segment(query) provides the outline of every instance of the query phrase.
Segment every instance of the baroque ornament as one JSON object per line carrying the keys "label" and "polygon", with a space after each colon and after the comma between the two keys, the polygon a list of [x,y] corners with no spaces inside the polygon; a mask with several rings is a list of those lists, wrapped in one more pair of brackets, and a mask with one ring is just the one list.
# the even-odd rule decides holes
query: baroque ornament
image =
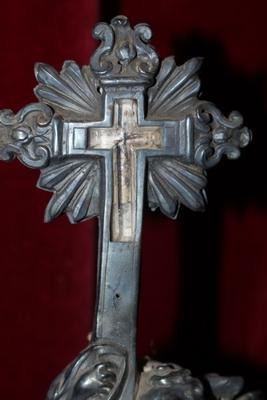
{"label": "baroque ornament", "polygon": [[217,164],[225,154],[231,160],[239,157],[241,148],[246,146],[251,138],[250,130],[243,126],[243,118],[238,112],[232,112],[227,119],[212,103],[199,98],[200,82],[197,74],[202,60],[195,57],[181,66],[177,66],[173,57],[160,61],[156,52],[149,44],[152,34],[148,24],[139,24],[132,29],[126,17],[118,16],[109,24],[99,23],[93,31],[94,37],[101,40],[101,44],[91,58],[90,65],[81,68],[73,61],[66,61],[60,73],[47,64],[37,64],[34,71],[39,85],[34,89],[39,103],[28,105],[15,115],[9,110],[0,111],[0,159],[7,160],[17,157],[28,166],[42,170],[37,186],[53,193],[45,213],[45,221],[50,221],[65,212],[73,224],[98,215],[100,221],[99,240],[97,301],[95,326],[90,345],[53,382],[47,395],[47,400],[189,400],[209,398],[220,399],[252,399],[257,397],[257,392],[237,397],[242,390],[243,380],[238,377],[221,377],[212,373],[205,378],[210,389],[207,395],[205,385],[188,371],[174,364],[161,364],[150,360],[139,377],[136,368],[136,322],[139,280],[139,262],[144,189],[146,189],[149,207],[154,211],[157,207],[170,218],[176,218],[181,204],[195,211],[204,209],[206,204],[205,187],[207,183],[206,169]]}

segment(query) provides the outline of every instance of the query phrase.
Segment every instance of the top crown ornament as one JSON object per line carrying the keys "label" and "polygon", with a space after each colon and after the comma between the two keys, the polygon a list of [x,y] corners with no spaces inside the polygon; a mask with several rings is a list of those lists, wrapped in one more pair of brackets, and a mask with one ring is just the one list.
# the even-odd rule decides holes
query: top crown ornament
{"label": "top crown ornament", "polygon": [[106,85],[116,86],[120,85],[148,85],[153,82],[153,78],[159,66],[159,59],[157,54],[152,47],[147,44],[152,36],[152,32],[149,26],[145,24],[138,24],[132,29],[128,21],[128,18],[124,16],[118,16],[112,19],[111,24],[101,23],[97,24],[93,32],[94,37],[101,40],[102,43],[91,59],[91,68],[95,75]]}

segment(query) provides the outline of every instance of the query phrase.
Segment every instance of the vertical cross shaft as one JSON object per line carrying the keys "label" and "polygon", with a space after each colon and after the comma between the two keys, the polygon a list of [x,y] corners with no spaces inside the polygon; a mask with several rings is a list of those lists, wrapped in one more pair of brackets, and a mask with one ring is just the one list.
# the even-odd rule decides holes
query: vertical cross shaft
{"label": "vertical cross shaft", "polygon": [[[102,247],[99,253],[99,290],[96,319],[95,335],[97,340],[102,339],[118,342],[127,349],[129,366],[130,371],[128,382],[125,386],[123,396],[130,399],[134,390],[135,380],[135,353],[136,331],[136,319],[139,277],[140,238],[142,218],[144,163],[137,157],[141,150],[160,149],[162,144],[162,128],[158,126],[148,126],[142,127],[138,125],[138,105],[136,99],[124,98],[114,100],[113,126],[108,128],[90,128],[89,136],[90,148],[97,149],[111,149],[111,165],[106,166],[106,179],[109,186],[106,190],[106,201],[110,202],[110,206],[109,211],[103,220],[103,236],[100,241]],[[110,201],[109,197],[110,189],[112,193]]]}
{"label": "vertical cross shaft", "polygon": [[122,99],[114,101],[114,109],[113,126],[109,128],[90,128],[90,148],[97,149],[112,149],[112,160],[113,178],[112,193],[111,240],[121,242],[130,242],[135,240],[136,208],[136,198],[137,194],[136,189],[136,151],[143,149],[157,149],[161,147],[162,141],[162,128],[155,126],[139,127],[138,122],[137,101],[132,99]]}

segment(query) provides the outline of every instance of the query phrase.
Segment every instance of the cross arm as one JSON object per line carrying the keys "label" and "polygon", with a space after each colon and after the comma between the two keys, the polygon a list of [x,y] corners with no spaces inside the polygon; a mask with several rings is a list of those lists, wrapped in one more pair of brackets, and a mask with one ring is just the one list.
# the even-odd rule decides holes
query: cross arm
{"label": "cross arm", "polygon": [[85,161],[82,156],[77,158],[71,157],[66,158],[62,149],[62,132],[64,121],[80,122],[101,119],[102,112],[101,97],[97,90],[97,81],[93,76],[89,66],[81,68],[73,61],[65,61],[60,74],[52,67],[46,64],[40,63],[35,65],[35,73],[38,85],[35,89],[35,93],[40,102],[28,105],[15,114],[10,110],[0,110],[0,160],[9,161],[17,157],[22,163],[31,168],[37,168],[41,170],[41,175],[37,183],[38,187],[54,193],[46,209],[44,221],[48,222],[63,213],[67,214],[71,222],[78,222],[99,214],[100,166],[99,157],[92,156],[89,161]]}
{"label": "cross arm", "polygon": [[47,105],[40,103],[29,104],[15,115],[10,109],[0,111],[0,158],[5,161],[10,161],[16,157],[27,166],[33,168],[42,168],[49,164],[51,153],[52,120],[53,112]]}
{"label": "cross arm", "polygon": [[[95,215],[99,214],[100,173],[101,165],[100,158],[93,154],[89,154],[91,160],[85,169],[83,157],[89,152],[85,149],[67,159],[66,154],[59,149],[67,139],[62,137],[63,124],[68,122],[87,123],[98,127],[107,126],[107,118],[106,100],[113,76],[117,87],[113,95],[113,99],[121,95],[123,82],[127,82],[129,88],[133,85],[139,86],[139,76],[143,86],[144,104],[145,108],[144,121],[163,124],[170,122],[175,125],[176,134],[168,139],[169,151],[147,158],[147,186],[149,207],[154,210],[159,207],[163,213],[172,218],[176,218],[180,203],[194,210],[204,210],[206,201],[205,188],[207,182],[206,169],[215,166],[225,154],[231,160],[239,157],[241,148],[245,147],[251,139],[251,131],[243,125],[243,117],[237,112],[231,112],[227,119],[212,103],[199,98],[200,84],[198,72],[202,62],[201,58],[193,58],[181,66],[177,66],[173,57],[168,57],[160,63],[154,52],[148,52],[145,62],[150,58],[153,65],[145,74],[138,68],[143,52],[150,48],[146,43],[142,45],[140,27],[134,31],[136,43],[136,51],[128,54],[125,49],[125,37],[120,50],[120,41],[115,42],[111,32],[114,27],[105,29],[99,37],[106,45],[100,47],[92,58],[89,66],[80,67],[73,61],[66,61],[60,73],[47,64],[36,64],[35,73],[38,84],[34,91],[40,103],[28,105],[16,114],[9,110],[0,111],[0,159],[9,160],[16,156],[29,167],[41,169],[41,175],[37,186],[54,193],[46,211],[45,221],[49,221],[62,213],[67,213],[71,222],[78,222]],[[115,54],[123,54],[123,59],[114,60]],[[123,92],[125,98],[132,96],[130,89],[128,93]],[[69,185],[63,185],[68,175]],[[87,141],[86,136],[82,136],[82,140]],[[109,68],[103,71],[105,64]],[[123,66],[120,72],[119,64]],[[149,80],[144,84],[145,79]]]}
{"label": "cross arm", "polygon": [[176,218],[180,203],[195,211],[205,209],[206,200],[205,187],[207,183],[206,170],[216,165],[224,155],[231,159],[237,159],[240,155],[240,149],[248,145],[251,139],[251,131],[243,125],[243,117],[238,111],[231,112],[227,119],[212,102],[204,101],[199,97],[200,81],[197,73],[202,63],[202,58],[193,58],[181,66],[177,66],[173,57],[169,57],[162,61],[155,85],[148,90],[148,118],[155,120],[172,120],[177,122],[178,136],[176,146],[180,148],[176,157],[171,157],[150,158],[148,165],[148,199],[150,207],[154,211],[158,206],[164,214],[171,218]]}
{"label": "cross arm", "polygon": [[192,58],[181,66],[177,66],[173,57],[169,57],[162,61],[161,67],[156,79],[155,85],[148,90],[149,99],[148,102],[148,117],[151,119],[166,119],[178,121],[182,121],[184,125],[180,132],[180,136],[185,135],[187,142],[186,155],[194,162],[206,169],[215,166],[221,159],[224,154],[230,159],[235,159],[239,157],[241,148],[245,147],[251,140],[251,131],[243,125],[243,117],[239,112],[235,111],[231,112],[227,119],[214,104],[208,101],[199,98],[200,86],[201,82],[198,76],[198,72],[202,63],[202,58]]}

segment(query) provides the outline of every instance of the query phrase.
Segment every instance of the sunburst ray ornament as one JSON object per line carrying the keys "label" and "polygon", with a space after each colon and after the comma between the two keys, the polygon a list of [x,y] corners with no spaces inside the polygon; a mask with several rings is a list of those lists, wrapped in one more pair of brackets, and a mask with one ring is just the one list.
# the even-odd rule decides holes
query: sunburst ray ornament
{"label": "sunburst ray ornament", "polygon": [[243,118],[238,112],[232,112],[227,119],[212,103],[199,98],[200,81],[197,74],[202,62],[201,58],[193,58],[181,66],[177,66],[172,56],[161,61],[149,42],[153,33],[147,24],[139,24],[132,28],[125,16],[117,16],[110,24],[100,23],[94,28],[93,35],[102,42],[91,58],[90,65],[81,68],[73,61],[66,61],[59,73],[51,66],[42,63],[36,64],[35,73],[38,85],[34,90],[39,102],[27,106],[15,115],[9,110],[0,111],[0,158],[7,161],[16,157],[27,166],[42,170],[37,187],[53,192],[45,213],[45,221],[48,222],[65,213],[71,222],[75,223],[97,216],[100,222],[99,230],[98,279],[95,325],[90,344],[55,380],[48,391],[47,400],[198,400],[205,398],[224,399],[257,399],[256,392],[238,396],[242,390],[242,378],[207,375],[205,385],[188,371],[174,364],[164,364],[150,361],[140,375],[136,369],[136,323],[139,282],[139,268],[144,190],[147,190],[148,205],[153,210],[159,208],[167,217],[176,218],[181,205],[200,212],[206,207],[207,169],[217,164],[225,154],[231,160],[239,157],[241,148],[246,146],[251,138],[251,131],[243,125]]}

